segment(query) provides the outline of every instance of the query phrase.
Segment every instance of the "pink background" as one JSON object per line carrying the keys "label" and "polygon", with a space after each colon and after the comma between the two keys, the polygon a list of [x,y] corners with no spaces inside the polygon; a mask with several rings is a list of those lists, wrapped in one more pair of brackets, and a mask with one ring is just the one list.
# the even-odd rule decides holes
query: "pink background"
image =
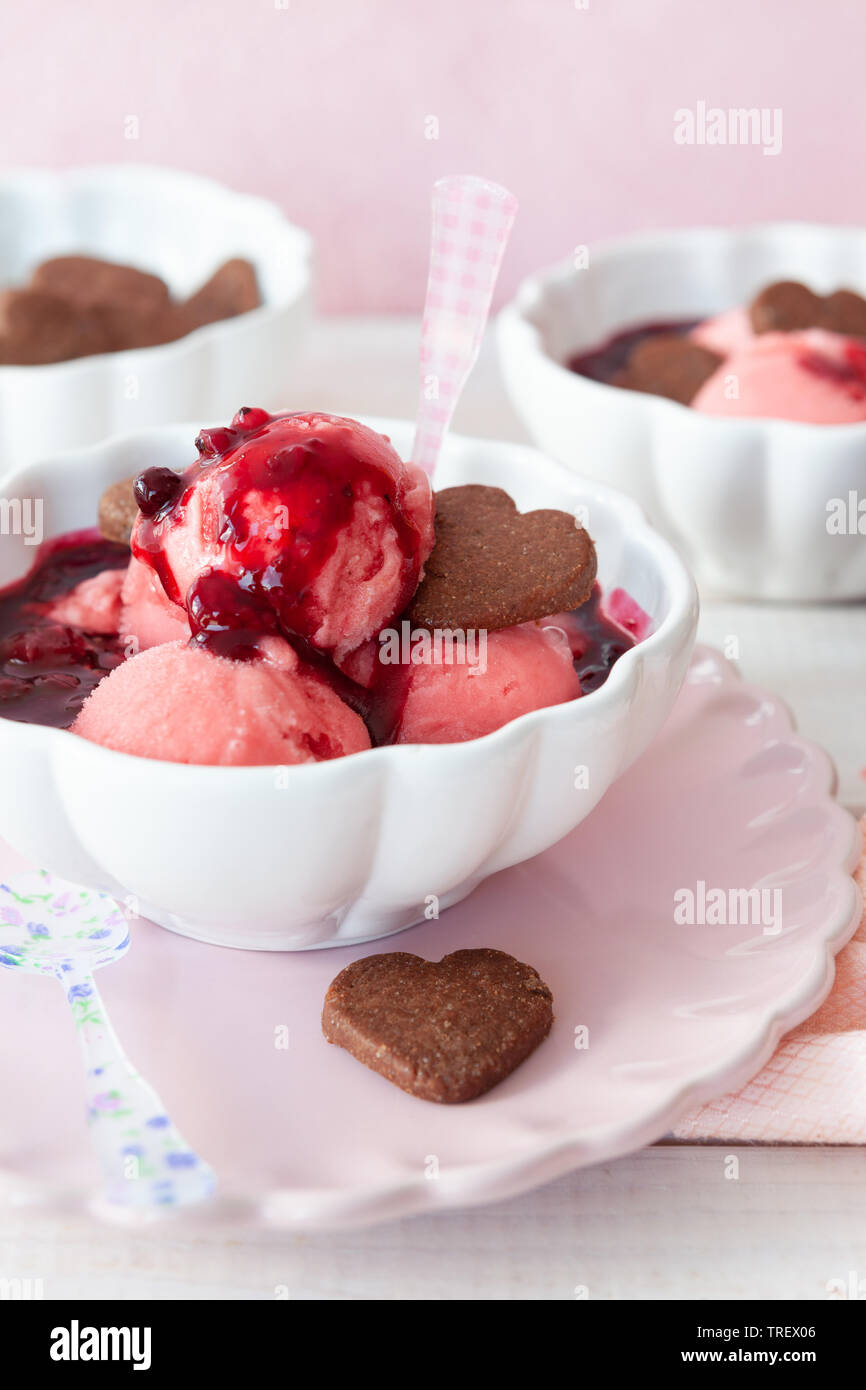
{"label": "pink background", "polygon": [[[590,0],[583,10],[572,0],[147,0],[143,3],[6,0],[3,30],[4,62],[0,98],[0,159],[4,165],[142,161],[183,166],[274,198],[317,238],[321,307],[340,310],[419,309],[426,276],[429,186],[444,172],[477,172],[508,184],[522,205],[500,286],[506,295],[527,271],[607,235],[649,227],[790,217],[866,222],[866,185],[858,169],[866,138],[863,56],[866,46],[866,9],[855,0],[731,0],[712,6],[692,0]],[[783,148],[776,158],[756,147],[681,147],[673,141],[674,110],[704,100],[709,106],[783,108]],[[124,119],[139,118],[139,139],[124,138]],[[439,119],[439,140],[425,139],[425,118]]]}

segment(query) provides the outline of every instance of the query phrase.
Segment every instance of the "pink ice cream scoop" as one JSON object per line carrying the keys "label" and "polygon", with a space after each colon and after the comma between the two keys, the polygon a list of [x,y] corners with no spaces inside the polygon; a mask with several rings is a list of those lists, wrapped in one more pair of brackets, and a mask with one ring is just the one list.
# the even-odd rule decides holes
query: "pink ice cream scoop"
{"label": "pink ice cream scoop", "polygon": [[124,640],[133,640],[140,652],[167,642],[190,638],[189,622],[184,609],[171,602],[153,570],[133,556],[124,575],[120,598],[122,604],[118,630]]}
{"label": "pink ice cream scoop", "polygon": [[527,712],[572,700],[582,694],[567,636],[558,627],[543,628],[532,624],[488,633],[486,645],[486,670],[483,664],[419,664],[410,668],[395,741],[399,743],[453,743],[481,737]]}
{"label": "pink ice cream scoop", "polygon": [[97,685],[80,709],[72,731],[107,748],[147,758],[193,764],[232,765],[289,765],[322,761],[370,748],[370,740],[363,721],[282,638],[266,637],[248,660],[233,660],[179,640],[156,646],[125,661]]}
{"label": "pink ice cream scoop", "polygon": [[124,569],[107,569],[82,581],[50,604],[47,614],[54,622],[89,633],[110,636],[119,632],[122,624],[121,592],[125,573]]}
{"label": "pink ice cream scoop", "polygon": [[47,615],[55,622],[87,633],[107,636],[118,635],[125,641],[130,638],[141,651],[162,643],[190,637],[189,623],[185,611],[169,600],[152,569],[133,557],[126,569],[108,569],[84,580],[49,605]]}
{"label": "pink ice cream scoop", "polygon": [[866,420],[866,343],[818,328],[801,331],[764,333],[731,354],[703,384],[692,401],[692,408],[713,415],[739,417],[764,417],[819,424],[855,423]]}
{"label": "pink ice cream scoop", "polygon": [[150,468],[135,481],[140,514],[132,535],[133,556],[153,568],[172,603],[187,607],[193,634],[233,630],[282,631],[340,658],[392,621],[405,607],[417,587],[434,540],[432,492],[423,470],[403,462],[385,437],[355,421],[325,414],[270,414],[260,409],[243,409],[229,427],[203,430],[196,441],[200,459],[181,476],[163,468]]}
{"label": "pink ice cream scoop", "polygon": [[692,341],[724,358],[752,343],[755,337],[748,308],[739,306],[725,311],[698,324],[688,335]]}

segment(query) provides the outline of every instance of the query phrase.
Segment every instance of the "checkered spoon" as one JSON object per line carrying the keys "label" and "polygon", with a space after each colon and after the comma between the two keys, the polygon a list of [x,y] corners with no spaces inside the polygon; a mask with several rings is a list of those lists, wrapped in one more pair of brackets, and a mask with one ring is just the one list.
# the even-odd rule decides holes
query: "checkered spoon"
{"label": "checkered spoon", "polygon": [[130,947],[129,923],[113,901],[104,894],[88,891],[43,871],[23,873],[0,885],[0,966],[24,973],[52,976],[59,981],[73,1014],[84,1056],[87,1082],[87,1111],[92,1140],[103,1171],[106,1197],[113,1206],[143,1208],[174,1207],[207,1198],[214,1189],[214,1175],[181,1138],[154,1091],[126,1059],[97,990],[92,972],[121,958]]}
{"label": "checkered spoon", "polygon": [[449,176],[436,182],[433,190],[430,264],[420,346],[420,394],[412,459],[432,477],[438,456],[461,392],[478,355],[500,266],[518,205],[515,196],[497,184],[472,176]]}

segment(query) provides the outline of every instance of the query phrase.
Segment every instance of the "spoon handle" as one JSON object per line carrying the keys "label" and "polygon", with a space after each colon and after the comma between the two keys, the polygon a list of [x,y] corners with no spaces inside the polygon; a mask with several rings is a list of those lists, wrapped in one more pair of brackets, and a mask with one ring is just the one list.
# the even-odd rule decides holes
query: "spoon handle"
{"label": "spoon handle", "polygon": [[432,476],[443,440],[464,385],[478,355],[500,266],[518,205],[516,197],[500,185],[472,176],[452,176],[436,181],[433,191],[430,266],[421,336],[420,360],[421,370],[420,395],[412,460]]}
{"label": "spoon handle", "polygon": [[112,1027],[91,972],[67,967],[57,973],[74,1016],[84,1058],[87,1088],[87,1113],[93,1145],[101,1165],[109,1202],[128,1207],[176,1206],[203,1199],[214,1190],[214,1173],[197,1157],[175,1128],[153,1088],[138,1074],[126,1056]]}

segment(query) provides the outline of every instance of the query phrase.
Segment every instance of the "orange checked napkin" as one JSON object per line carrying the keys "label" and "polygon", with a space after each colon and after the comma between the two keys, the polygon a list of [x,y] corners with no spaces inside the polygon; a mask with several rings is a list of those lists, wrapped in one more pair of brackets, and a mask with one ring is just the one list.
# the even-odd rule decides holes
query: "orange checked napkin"
{"label": "orange checked napkin", "polygon": [[[836,979],[831,993],[817,1012],[787,1035],[765,1068],[738,1093],[729,1093],[691,1113],[673,1131],[678,1140],[720,1139],[738,1141],[857,1144],[866,1143],[866,910],[854,937],[836,958]],[[866,900],[866,853],[854,875]],[[866,816],[860,823],[866,838]]]}

